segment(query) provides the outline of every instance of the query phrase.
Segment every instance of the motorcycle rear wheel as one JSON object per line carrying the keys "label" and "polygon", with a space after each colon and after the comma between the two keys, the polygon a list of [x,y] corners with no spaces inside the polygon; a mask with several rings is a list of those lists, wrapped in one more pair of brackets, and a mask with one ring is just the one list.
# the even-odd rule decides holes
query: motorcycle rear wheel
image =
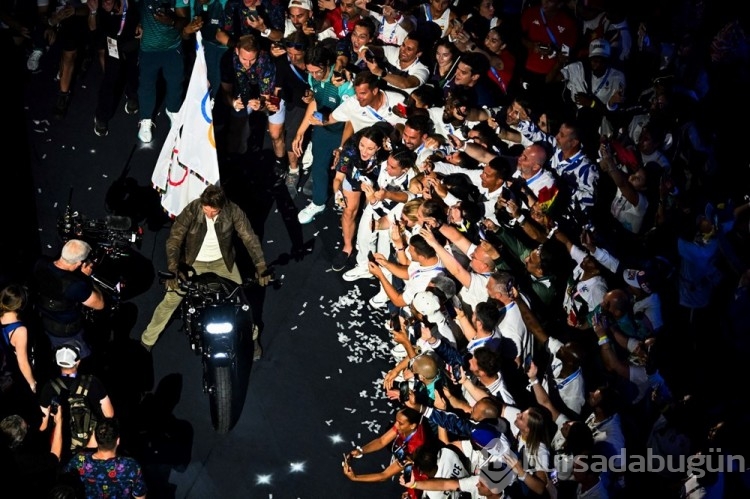
{"label": "motorcycle rear wheel", "polygon": [[214,366],[210,368],[213,381],[213,386],[209,393],[211,415],[212,423],[216,431],[222,434],[228,432],[232,424],[233,412],[233,375],[231,366]]}

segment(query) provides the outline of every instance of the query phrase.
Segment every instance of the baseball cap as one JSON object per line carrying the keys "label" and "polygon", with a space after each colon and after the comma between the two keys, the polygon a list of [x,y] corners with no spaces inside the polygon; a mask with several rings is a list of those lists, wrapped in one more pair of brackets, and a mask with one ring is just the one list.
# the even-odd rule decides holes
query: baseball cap
{"label": "baseball cap", "polygon": [[599,38],[592,41],[589,46],[589,57],[593,57],[597,56],[606,58],[610,58],[610,51],[611,51],[609,42],[607,40]]}
{"label": "baseball cap", "polygon": [[309,11],[313,11],[312,5],[310,0],[290,0],[288,7],[288,8],[292,8],[292,7],[304,9]]}
{"label": "baseball cap", "polygon": [[435,322],[436,316],[440,311],[441,306],[439,298],[433,293],[429,291],[422,291],[415,294],[412,303],[416,311],[425,316],[426,319],[431,322]]}
{"label": "baseball cap", "polygon": [[623,280],[629,285],[635,288],[640,288],[645,292],[650,294],[652,291],[650,283],[650,277],[646,271],[634,269],[627,269],[623,271]]}
{"label": "baseball cap", "polygon": [[76,363],[80,358],[80,351],[77,346],[68,344],[60,346],[56,351],[55,356],[56,362],[59,367],[70,368],[75,367]]}

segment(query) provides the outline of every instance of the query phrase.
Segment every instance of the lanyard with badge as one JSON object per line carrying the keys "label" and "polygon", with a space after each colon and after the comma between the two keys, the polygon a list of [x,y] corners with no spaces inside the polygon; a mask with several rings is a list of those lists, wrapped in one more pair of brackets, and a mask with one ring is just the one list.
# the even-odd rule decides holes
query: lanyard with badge
{"label": "lanyard with badge", "polygon": [[126,19],[128,7],[127,0],[122,0],[122,10],[119,29],[115,38],[107,36],[107,47],[108,55],[116,59],[119,59],[119,52],[116,38],[121,35],[125,26]]}

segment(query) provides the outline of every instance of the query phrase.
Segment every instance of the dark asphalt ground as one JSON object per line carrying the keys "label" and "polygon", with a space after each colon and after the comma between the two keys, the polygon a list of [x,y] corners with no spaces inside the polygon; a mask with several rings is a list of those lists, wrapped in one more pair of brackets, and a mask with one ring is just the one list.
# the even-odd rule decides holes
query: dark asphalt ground
{"label": "dark asphalt ground", "polygon": [[[211,427],[208,398],[202,391],[200,358],[192,353],[178,318],[167,329],[149,356],[138,344],[140,336],[163,292],[154,272],[165,267],[165,243],[170,223],[162,214],[150,182],[154,163],[168,131],[168,119],[163,113],[157,116],[154,142],[146,147],[137,142],[137,117],[124,114],[124,98],[106,137],[97,137],[92,129],[100,71],[95,64],[75,81],[69,114],[59,123],[51,117],[56,95],[57,58],[50,52],[43,58],[41,72],[28,74],[23,61],[8,58],[16,98],[7,104],[13,123],[6,150],[13,151],[17,168],[6,158],[5,198],[23,202],[5,215],[10,217],[7,228],[20,236],[3,244],[3,278],[24,279],[30,264],[39,255],[54,256],[63,245],[55,226],[71,199],[73,210],[95,220],[110,215],[130,215],[144,231],[142,245],[123,259],[103,264],[99,272],[105,279],[124,275],[129,281],[128,296],[114,320],[113,333],[103,328],[98,340],[99,354],[92,368],[106,382],[125,433],[121,447],[142,462],[152,498],[267,498],[398,497],[403,489],[395,483],[361,484],[350,482],[341,472],[341,454],[381,434],[393,420],[393,408],[383,396],[379,381],[390,365],[389,346],[385,343],[384,314],[372,312],[365,302],[378,291],[371,281],[344,282],[338,273],[328,270],[341,236],[337,215],[330,209],[306,227],[298,225],[295,212],[307,202],[300,193],[295,206],[284,188],[269,191],[263,153],[254,152],[222,169],[222,180],[231,198],[247,210],[280,285],[253,296],[261,313],[263,358],[252,366],[243,405],[235,426],[227,435],[219,435]],[[389,463],[388,451],[357,461],[357,472],[374,471]],[[250,275],[245,257],[240,269]]]}

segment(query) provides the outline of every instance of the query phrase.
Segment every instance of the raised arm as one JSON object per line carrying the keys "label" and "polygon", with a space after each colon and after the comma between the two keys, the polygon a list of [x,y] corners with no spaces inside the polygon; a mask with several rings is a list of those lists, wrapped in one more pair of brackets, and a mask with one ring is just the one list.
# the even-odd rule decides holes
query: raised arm
{"label": "raised arm", "polygon": [[549,410],[552,420],[555,422],[561,413],[553,404],[542,384],[539,381],[537,377],[538,370],[533,360],[527,373],[537,403]]}

